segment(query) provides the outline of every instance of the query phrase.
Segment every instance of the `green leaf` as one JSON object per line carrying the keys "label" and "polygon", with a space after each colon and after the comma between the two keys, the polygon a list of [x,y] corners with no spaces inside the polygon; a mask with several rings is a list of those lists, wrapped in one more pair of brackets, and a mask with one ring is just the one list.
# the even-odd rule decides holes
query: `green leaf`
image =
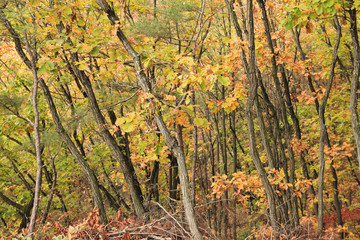
{"label": "green leaf", "polygon": [[160,155],[162,147],[163,146],[157,145],[155,150],[155,154],[158,155]]}
{"label": "green leaf", "polygon": [[334,5],[334,1],[330,0],[329,0],[324,3],[324,7],[327,7],[328,8],[333,6]]}
{"label": "green leaf", "polygon": [[110,59],[111,61],[115,61],[117,57],[116,50],[114,49],[110,49],[109,53]]}
{"label": "green leaf", "polygon": [[79,67],[78,65],[79,70],[83,71],[86,70],[86,65],[84,64],[79,64]]}
{"label": "green leaf", "polygon": [[309,17],[310,19],[314,19],[313,20],[317,18],[317,15],[315,14],[310,14]]}
{"label": "green leaf", "polygon": [[231,81],[230,81],[229,77],[219,76],[218,79],[221,84],[225,86],[229,86]]}
{"label": "green leaf", "polygon": [[202,118],[195,118],[194,121],[195,124],[200,127],[205,127],[209,126],[209,123],[206,119]]}
{"label": "green leaf", "polygon": [[98,55],[99,53],[100,47],[97,46],[93,48],[92,49],[90,52],[91,55],[94,56]]}
{"label": "green leaf", "polygon": [[68,7],[64,9],[63,13],[66,15],[71,15],[72,13],[72,9],[69,7]]}
{"label": "green leaf", "polygon": [[194,115],[194,106],[192,105],[188,106],[184,106],[184,110],[189,114],[189,116],[193,117]]}
{"label": "green leaf", "polygon": [[179,62],[179,63],[186,64],[190,66],[195,66],[195,63],[192,57],[183,57]]}
{"label": "green leaf", "polygon": [[209,88],[207,82],[206,83],[205,79],[203,79],[200,85],[200,89],[203,91],[207,91]]}
{"label": "green leaf", "polygon": [[135,127],[135,126],[136,125],[131,122],[127,122],[122,126],[122,130],[124,130],[126,132],[130,132],[134,131]]}
{"label": "green leaf", "polygon": [[78,26],[82,27],[85,26],[85,22],[81,17],[78,21]]}
{"label": "green leaf", "polygon": [[93,33],[94,36],[99,36],[101,33],[103,29],[101,28],[95,28],[92,33]]}
{"label": "green leaf", "polygon": [[285,25],[285,27],[287,30],[291,30],[293,26],[293,22],[291,21],[287,21]]}
{"label": "green leaf", "polygon": [[39,67],[38,72],[39,75],[47,73],[49,73],[54,69],[55,65],[53,62],[45,62]]}
{"label": "green leaf", "polygon": [[38,74],[40,75],[46,73],[47,71],[46,67],[46,63],[45,63],[43,64],[42,64],[38,70]]}
{"label": "green leaf", "polygon": [[324,11],[323,5],[319,6],[319,9],[318,7],[316,11],[317,13],[317,14],[321,15]]}

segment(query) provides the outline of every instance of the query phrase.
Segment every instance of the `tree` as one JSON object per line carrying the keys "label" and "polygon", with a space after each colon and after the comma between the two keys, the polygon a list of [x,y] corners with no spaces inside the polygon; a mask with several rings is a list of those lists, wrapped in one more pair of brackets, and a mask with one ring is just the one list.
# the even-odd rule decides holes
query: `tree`
{"label": "tree", "polygon": [[359,73],[359,49],[357,27],[359,4],[355,1],[332,0],[276,1],[251,0],[121,1],[14,1],[0,1],[0,186],[0,235],[15,237],[51,238],[58,237],[84,238],[131,237],[214,239],[265,238],[325,238],[336,233],[342,239],[358,237],[359,187],[360,183],[358,163],[359,157],[357,94]]}

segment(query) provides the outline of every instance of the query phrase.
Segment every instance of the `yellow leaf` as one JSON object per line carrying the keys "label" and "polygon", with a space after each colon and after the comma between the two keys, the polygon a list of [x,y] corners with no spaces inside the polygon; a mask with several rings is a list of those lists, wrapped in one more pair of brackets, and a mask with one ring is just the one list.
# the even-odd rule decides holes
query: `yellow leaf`
{"label": "yellow leaf", "polygon": [[176,96],[170,95],[165,95],[164,98],[165,100],[170,101],[175,101],[176,100]]}

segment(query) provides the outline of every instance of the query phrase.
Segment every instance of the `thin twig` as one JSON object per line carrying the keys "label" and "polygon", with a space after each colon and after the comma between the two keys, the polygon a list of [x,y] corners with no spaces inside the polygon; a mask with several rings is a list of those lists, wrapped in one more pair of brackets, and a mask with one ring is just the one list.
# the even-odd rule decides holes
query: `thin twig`
{"label": "thin twig", "polygon": [[185,233],[190,237],[191,237],[191,234],[185,230],[179,222],[165,209],[160,203],[154,201],[150,201],[156,204],[168,215],[172,218]]}

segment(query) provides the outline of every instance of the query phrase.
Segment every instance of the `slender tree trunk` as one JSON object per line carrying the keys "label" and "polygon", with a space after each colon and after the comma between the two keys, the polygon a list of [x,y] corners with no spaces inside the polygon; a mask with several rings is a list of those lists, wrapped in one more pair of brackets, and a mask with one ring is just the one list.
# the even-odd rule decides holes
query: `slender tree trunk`
{"label": "slender tree trunk", "polygon": [[128,205],[125,201],[123,197],[123,196],[120,195],[119,191],[115,186],[111,179],[110,179],[109,175],[106,170],[103,162],[101,162],[102,168],[104,172],[106,178],[109,183],[111,188],[115,194],[117,198],[117,201],[123,205],[126,209],[128,211],[130,211],[130,207]]}
{"label": "slender tree trunk", "polygon": [[[221,167],[220,160],[220,153],[222,145],[221,142],[221,135],[219,125],[219,114],[218,112],[213,114],[214,116],[214,123],[216,131],[216,155],[214,155],[217,162],[217,173],[219,174],[223,173],[221,171],[220,165]],[[223,220],[223,213],[224,209],[223,205],[224,205],[223,201],[219,201],[217,211],[214,211],[214,213],[218,219],[216,227],[217,236],[222,236],[223,230],[222,226]],[[215,196],[214,201],[217,201],[217,199]],[[217,82],[215,88],[218,89],[217,86]],[[215,97],[218,99],[218,96]]]}
{"label": "slender tree trunk", "polygon": [[[247,33],[249,41],[249,64],[246,58],[245,51],[243,48],[241,51],[241,59],[250,84],[250,87],[248,95],[248,99],[246,107],[246,117],[247,121],[249,138],[250,142],[250,152],[255,166],[262,182],[263,183],[268,200],[270,213],[269,217],[271,226],[276,230],[278,226],[276,212],[276,207],[275,196],[271,185],[269,181],[265,170],[261,162],[257,149],[255,135],[255,131],[253,119],[253,108],[257,101],[257,90],[258,86],[256,72],[255,47],[254,39],[255,39],[253,16],[253,0],[247,0],[247,25],[248,29],[245,29],[246,34]],[[244,40],[243,34],[235,12],[233,6],[234,1],[225,0],[235,29],[238,37],[242,40]],[[242,14],[243,17],[244,27],[246,26],[244,14]],[[270,152],[267,151],[268,156],[270,156]]]}
{"label": "slender tree trunk", "polygon": [[[330,168],[333,179],[331,182],[332,183],[334,203],[336,213],[337,217],[337,221],[336,221],[338,226],[342,226],[343,224],[341,209],[341,203],[339,198],[338,179],[335,167],[334,166],[334,160],[332,159],[330,164]],[[326,133],[325,139],[325,143],[328,147],[330,150],[331,146],[331,145],[326,126],[325,129],[325,135]],[[338,55],[336,59],[336,60],[342,70],[344,70],[344,67]],[[328,36],[324,39],[326,40],[326,44],[330,47],[332,47],[331,41]],[[327,36],[327,32],[325,26],[321,25],[321,27],[326,36]],[[344,232],[339,233],[341,239],[345,238],[344,237]]]}
{"label": "slender tree trunk", "polygon": [[[90,79],[88,77],[84,72],[80,70],[73,64],[74,69],[76,74],[79,78],[84,87],[84,89],[87,95],[89,104],[92,112],[98,125],[101,135],[111,151],[115,159],[120,163],[123,173],[126,182],[129,188],[130,193],[134,208],[137,216],[142,216],[146,213],[143,203],[142,192],[133,166],[130,159],[127,157],[126,152],[122,152],[118,144],[107,128],[107,124],[97,102],[95,94],[91,85]],[[76,56],[72,56],[75,63],[78,60]]]}
{"label": "slender tree trunk", "polygon": [[[192,196],[192,201],[194,208],[196,203],[196,201],[195,203],[196,193],[195,178],[197,159],[198,161],[198,130],[197,126],[195,122],[193,122],[194,131],[193,134],[193,143],[194,147],[193,158],[192,171],[191,178]],[[193,93],[192,98],[192,104],[194,107],[193,114],[194,112],[194,120],[196,117],[196,110],[195,106],[196,102],[196,98],[195,93]]]}
{"label": "slender tree trunk", "polygon": [[[52,182],[50,190],[50,195],[49,195],[47,203],[41,220],[41,225],[45,224],[47,218],[51,205],[53,197],[56,191],[57,177],[57,173],[55,165],[55,158],[56,156],[53,157],[51,154],[49,147],[48,148],[48,155],[51,161],[52,173],[53,178],[52,178],[51,182]],[[62,148],[61,143],[60,148],[60,149]]]}
{"label": "slender tree trunk", "polygon": [[198,225],[196,220],[193,206],[191,201],[191,197],[189,184],[189,180],[186,166],[185,155],[183,150],[178,144],[176,140],[171,136],[169,131],[161,116],[154,114],[155,119],[160,131],[164,138],[166,144],[171,150],[176,158],[178,162],[180,183],[181,188],[183,197],[183,201],[185,212],[186,217],[189,224],[190,230],[195,240],[199,240],[203,238],[198,228]]}
{"label": "slender tree trunk", "polygon": [[77,148],[75,144],[71,139],[62,125],[61,121],[60,119],[55,105],[50,92],[46,84],[43,79],[39,79],[40,86],[44,94],[44,96],[49,106],[50,111],[57,131],[60,136],[76,160],[80,165],[86,174],[87,179],[89,180],[93,195],[95,204],[99,208],[100,220],[102,223],[107,223],[107,219],[101,193],[100,192],[98,181],[96,176]]}
{"label": "slender tree trunk", "polygon": [[[215,157],[215,153],[214,144],[212,141],[212,136],[211,131],[209,131],[208,144],[208,149],[210,157],[211,165],[211,175],[212,183],[214,183],[214,177],[216,174]],[[217,216],[217,204],[216,199],[217,201],[216,194],[213,194],[212,208],[212,212],[213,226],[216,233],[218,232],[217,223],[218,223]]]}
{"label": "slender tree trunk", "polygon": [[337,58],[337,52],[339,47],[341,36],[341,27],[339,23],[336,14],[334,17],[334,21],[337,32],[337,39],[333,51],[333,57],[331,65],[329,80],[328,81],[326,91],[322,100],[321,104],[319,108],[319,116],[320,134],[319,155],[320,165],[318,183],[318,232],[322,234],[323,226],[323,214],[324,204],[323,200],[324,178],[325,163],[324,150],[327,135],[326,131],[325,118],[325,112],[327,101],[328,100],[333,81],[335,73],[335,69]]}
{"label": "slender tree trunk", "polygon": [[255,166],[257,170],[265,190],[269,205],[270,221],[271,226],[275,229],[277,229],[278,225],[276,213],[276,206],[274,193],[271,185],[269,181],[265,170],[261,162],[257,149],[255,137],[255,131],[253,119],[253,115],[252,110],[254,105],[257,101],[257,89],[258,87],[256,73],[255,46],[254,20],[253,17],[253,0],[248,0],[247,5],[247,9],[249,36],[249,68],[247,74],[250,85],[246,109],[246,115],[250,145],[250,150],[253,161]]}
{"label": "slender tree trunk", "polygon": [[[237,146],[236,141],[237,143],[236,128],[236,111],[233,111],[229,117],[230,123],[230,127],[232,130],[232,140],[233,148],[232,146],[233,154],[233,173],[236,173],[237,171]],[[233,222],[233,239],[236,240],[237,240],[237,213],[236,209],[237,209],[236,199],[233,199],[233,216],[232,214]],[[235,188],[234,191],[235,193]]]}
{"label": "slender tree trunk", "polygon": [[169,156],[170,163],[169,170],[169,195],[170,199],[179,200],[178,197],[178,192],[177,188],[178,182],[178,168],[177,161],[173,155],[171,153]]}
{"label": "slender tree trunk", "polygon": [[33,76],[33,82],[32,103],[34,115],[34,119],[33,126],[34,130],[35,148],[37,167],[36,177],[36,181],[34,195],[34,201],[32,213],[30,218],[29,231],[31,238],[35,238],[33,234],[35,229],[36,219],[40,201],[41,186],[42,180],[42,169],[43,165],[42,162],[40,137],[39,122],[39,117],[38,102],[37,98],[38,94],[38,83],[39,81],[37,73],[37,62],[36,49],[32,49],[28,41],[27,36],[25,32],[24,38],[26,45],[26,50],[30,56],[31,62],[31,68]]}
{"label": "slender tree trunk", "polygon": [[[333,160],[330,165],[330,167],[333,179],[332,182],[333,192],[335,209],[337,217],[337,221],[336,222],[338,226],[342,226],[343,224],[343,222],[341,210],[341,203],[339,197],[338,179],[337,175],[336,170],[333,165]],[[341,231],[340,236],[342,239],[346,236],[344,236],[344,232],[342,232]]]}
{"label": "slender tree trunk", "polygon": [[[222,109],[221,112],[221,126],[222,130],[221,139],[221,147],[223,166],[223,173],[228,176],[228,171],[227,150],[227,145],[226,124],[226,114],[224,109]],[[226,208],[224,209],[223,220],[223,236],[227,239],[229,238],[228,233],[229,226],[228,215],[229,196],[229,192],[227,189],[224,194],[225,199],[224,203],[223,203]],[[224,101],[225,99],[225,86],[222,86],[221,91],[221,97]]]}
{"label": "slender tree trunk", "polygon": [[[357,151],[357,157],[359,168],[360,170],[360,131],[358,111],[357,107],[358,103],[358,98],[357,93],[359,86],[360,64],[360,50],[358,33],[357,22],[357,8],[353,8],[352,10],[350,6],[350,31],[352,39],[353,49],[353,71],[351,85],[350,106],[351,118],[353,133],[355,140]],[[350,1],[352,6],[355,1]]]}

